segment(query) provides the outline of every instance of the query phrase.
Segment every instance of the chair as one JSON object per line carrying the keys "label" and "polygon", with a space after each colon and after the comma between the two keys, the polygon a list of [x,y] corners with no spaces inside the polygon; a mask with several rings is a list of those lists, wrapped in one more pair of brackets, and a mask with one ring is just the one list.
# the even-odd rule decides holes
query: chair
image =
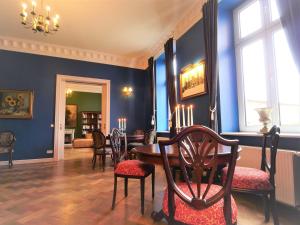
{"label": "chair", "polygon": [[156,131],[154,130],[150,130],[144,134],[144,139],[143,143],[137,142],[128,143],[129,157],[131,160],[133,153],[132,155],[131,151],[133,148],[145,145],[152,144],[156,143]]}
{"label": "chair", "polygon": [[13,152],[14,144],[16,140],[15,135],[14,136],[13,132],[7,131],[3,132],[0,132],[0,154],[8,154],[9,162],[9,167],[11,168],[13,166],[12,157]]}
{"label": "chair", "polygon": [[[145,182],[145,178],[152,174],[152,199],[154,199],[155,177],[155,169],[154,165],[145,163],[138,160],[128,160],[127,153],[127,143],[126,134],[121,133],[119,130],[114,128],[110,136],[111,143],[113,155],[114,165],[114,189],[112,205],[112,211],[115,207],[116,196],[117,186],[117,178],[119,177],[124,178],[124,183],[125,197],[129,196],[128,195],[128,179],[139,179],[141,187],[140,186],[141,196],[141,213],[144,214],[144,200]],[[121,145],[122,139],[124,142],[124,150],[121,149]]]}
{"label": "chair", "polygon": [[[235,224],[237,221],[237,208],[234,200],[231,194],[231,183],[238,154],[238,140],[226,140],[209,128],[202,126],[193,126],[185,129],[170,140],[166,141],[159,141],[160,150],[161,152],[168,185],[164,194],[163,205],[161,213],[152,216],[157,220],[165,217],[169,224],[190,224],[194,225],[203,224],[208,225]],[[166,146],[177,145],[178,153],[178,159],[180,167],[183,173],[183,182],[177,183],[174,181],[171,168],[166,151]],[[229,168],[227,176],[227,181],[223,186],[213,184],[213,182],[218,166],[222,164],[229,164]],[[231,153],[225,156],[218,152],[218,145],[229,146]],[[204,170],[210,170],[210,174],[208,183],[204,184],[202,178]],[[189,168],[193,169],[193,178],[189,178],[187,170]]]}
{"label": "chair", "polygon": [[[268,133],[264,134],[263,137],[262,155],[261,164],[261,168],[259,169],[243,167],[236,167],[233,179],[232,184],[233,191],[238,192],[248,193],[262,196],[264,201],[265,221],[268,222],[270,218],[270,210],[272,211],[273,219],[275,225],[279,225],[279,219],[278,219],[276,202],[275,189],[276,158],[277,153],[277,149],[280,135],[280,128],[276,126],[273,126]],[[224,183],[228,172],[228,168],[224,168],[222,172],[223,175],[222,179]],[[266,154],[266,149],[268,145],[270,149],[270,164],[268,161]]]}
{"label": "chair", "polygon": [[93,169],[95,169],[96,162],[97,160],[97,156],[99,156],[99,163],[102,158],[102,168],[104,172],[105,170],[106,155],[111,153],[106,151],[106,138],[104,134],[99,130],[96,130],[92,132],[94,153],[92,161],[93,165]]}

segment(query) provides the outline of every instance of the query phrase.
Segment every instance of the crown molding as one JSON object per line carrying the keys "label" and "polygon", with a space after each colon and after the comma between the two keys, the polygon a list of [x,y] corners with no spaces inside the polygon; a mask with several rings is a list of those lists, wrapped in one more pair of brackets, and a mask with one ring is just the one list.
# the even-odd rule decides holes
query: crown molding
{"label": "crown molding", "polygon": [[146,69],[148,66],[148,58],[153,56],[156,57],[160,55],[164,50],[164,45],[168,39],[172,37],[177,40],[193,26],[197,22],[202,18],[202,6],[207,0],[197,0],[186,12],[178,23],[168,32],[164,33],[157,43],[153,46],[145,51],[146,52],[139,57],[127,57],[85,49],[64,46],[29,40],[3,36],[0,36],[0,49],[12,51],[28,53],[40,55],[56,57],[91,62],[139,69]]}
{"label": "crown molding", "polygon": [[63,46],[34,41],[24,39],[20,39],[11,37],[0,36],[0,49],[5,50],[20,52],[28,53],[47,56],[78,60],[112,65],[132,68],[141,69],[145,69],[147,66],[147,61],[143,58],[133,58],[127,57],[95,51],[84,49]]}
{"label": "crown molding", "polygon": [[197,0],[186,13],[179,22],[175,25],[171,31],[164,34],[161,38],[152,48],[148,49],[148,53],[149,57],[151,56],[158,57],[164,50],[164,45],[168,39],[172,37],[176,40],[177,40],[184,34],[195,24],[202,18],[202,7],[206,0]]}

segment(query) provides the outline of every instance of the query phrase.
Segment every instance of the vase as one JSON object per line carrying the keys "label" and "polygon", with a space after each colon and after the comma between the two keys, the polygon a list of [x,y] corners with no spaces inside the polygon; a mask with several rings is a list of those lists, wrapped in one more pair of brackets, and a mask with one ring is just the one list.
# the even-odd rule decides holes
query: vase
{"label": "vase", "polygon": [[263,126],[260,130],[261,133],[267,133],[269,130],[268,125],[270,124],[271,120],[271,116],[272,108],[264,107],[266,108],[259,108],[255,109],[259,115],[259,120],[263,125]]}

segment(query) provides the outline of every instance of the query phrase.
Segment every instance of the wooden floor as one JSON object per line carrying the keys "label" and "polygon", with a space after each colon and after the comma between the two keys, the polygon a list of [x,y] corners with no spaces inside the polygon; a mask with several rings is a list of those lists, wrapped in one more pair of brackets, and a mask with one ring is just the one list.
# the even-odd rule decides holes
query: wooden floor
{"label": "wooden floor", "polygon": [[[151,212],[160,208],[162,195],[162,191],[165,185],[165,180],[163,172],[161,168],[157,168],[156,185],[156,197],[153,202],[151,199],[150,179],[147,179],[146,187],[145,206],[145,216],[140,215],[140,208],[139,181],[129,181],[129,196],[124,199],[123,190],[123,181],[120,180],[118,188],[117,202],[115,210],[111,212],[111,205],[113,185],[113,172],[108,159],[106,172],[104,172],[98,167],[94,170],[91,169],[91,150],[87,149],[77,150],[66,150],[65,161],[47,163],[24,165],[15,165],[12,169],[8,169],[5,165],[0,167],[0,225],[19,225],[23,224],[34,225],[88,225],[92,224],[115,225],[135,225],[154,224],[150,217]],[[238,205],[238,224],[247,225],[259,225],[264,223],[260,200],[255,198],[242,195],[237,195],[236,198]],[[287,225],[294,224],[300,224],[300,217],[293,212],[284,208],[280,208],[280,216],[281,224]],[[160,225],[166,223],[162,222],[155,224]]]}

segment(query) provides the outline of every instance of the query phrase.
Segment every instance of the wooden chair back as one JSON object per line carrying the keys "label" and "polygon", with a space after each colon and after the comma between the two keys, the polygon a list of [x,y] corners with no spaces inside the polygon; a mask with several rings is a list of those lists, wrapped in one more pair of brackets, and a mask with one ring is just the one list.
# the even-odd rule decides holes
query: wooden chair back
{"label": "wooden chair back", "polygon": [[146,145],[150,144],[154,144],[156,141],[156,132],[155,130],[151,130],[147,132],[146,131],[144,138],[144,144]]}
{"label": "wooden chair back", "polygon": [[94,149],[100,149],[105,147],[106,145],[106,138],[104,134],[99,130],[94,130],[92,133],[93,140],[94,144]]}
{"label": "wooden chair back", "polygon": [[[261,166],[261,170],[266,171],[268,171],[270,175],[270,182],[274,187],[275,183],[276,165],[276,159],[278,146],[280,135],[280,129],[278,126],[274,125],[270,130],[269,132],[263,135],[262,155]],[[270,156],[269,160],[268,160],[266,152],[267,148],[271,149],[270,150]]]}
{"label": "wooden chair back", "polygon": [[1,149],[3,148],[3,152],[6,152],[7,149],[12,150],[15,142],[16,140],[14,133],[10,131],[4,131],[0,132],[0,154],[2,151]]}
{"label": "wooden chair back", "polygon": [[[226,140],[209,128],[202,126],[193,126],[185,129],[179,133],[173,138],[167,141],[159,141],[160,150],[162,155],[164,167],[168,184],[168,205],[170,218],[174,217],[175,209],[174,193],[183,201],[192,207],[199,210],[207,208],[211,206],[223,198],[227,199],[226,208],[224,211],[231,222],[231,204],[230,200],[231,186],[233,176],[236,163],[238,146],[238,140]],[[183,175],[184,183],[188,186],[189,193],[184,193],[176,183],[173,178],[165,147],[170,145],[176,145],[178,149],[178,158]],[[214,180],[219,165],[223,165],[227,163],[229,167],[225,184],[221,188],[219,192],[209,197],[207,197]],[[221,157],[218,150],[220,145],[229,146],[231,153],[228,157]],[[210,171],[207,186],[202,190],[201,185],[203,182],[202,178],[205,171]],[[190,178],[187,171],[188,168],[193,170],[193,177]],[[192,184],[196,185],[196,191],[192,189]]]}
{"label": "wooden chair back", "polygon": [[127,142],[126,133],[122,133],[119,129],[115,128],[113,128],[111,133],[110,135],[110,139],[113,156],[114,166],[116,167],[118,163],[122,161],[122,160],[126,160],[128,159],[127,146]]}

